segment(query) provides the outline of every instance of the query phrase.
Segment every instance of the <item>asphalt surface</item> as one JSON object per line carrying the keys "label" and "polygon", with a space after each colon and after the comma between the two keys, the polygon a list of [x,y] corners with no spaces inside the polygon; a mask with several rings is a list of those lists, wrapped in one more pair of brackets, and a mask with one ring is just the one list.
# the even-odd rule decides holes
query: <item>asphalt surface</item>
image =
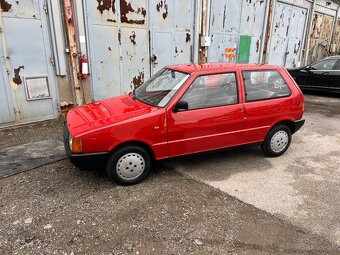
{"label": "asphalt surface", "polygon": [[293,140],[290,148],[285,154],[277,158],[265,158],[259,146],[228,150],[210,155],[201,155],[179,160],[172,160],[168,162],[168,166],[173,168],[188,176],[218,189],[244,202],[278,217],[314,234],[326,239],[340,247],[340,130],[340,97],[306,95],[306,101],[305,114],[306,124],[300,131],[293,135]]}
{"label": "asphalt surface", "polygon": [[[279,169],[279,174],[274,173],[277,187],[265,186],[261,178],[267,178],[272,168],[277,170],[277,166],[288,167],[290,154],[297,154],[306,149],[298,145],[311,137],[305,128],[294,139],[292,147],[284,157],[279,157],[275,163],[267,160],[256,147],[237,149],[186,159],[175,159],[158,164],[157,168],[145,182],[134,186],[122,187],[111,183],[103,173],[95,172],[80,172],[67,159],[0,180],[0,254],[256,254],[339,254],[340,250],[329,236],[302,225],[297,224],[284,214],[285,203],[270,197],[270,193],[279,200],[281,195],[287,199],[296,197],[294,201],[305,201],[300,206],[305,206],[306,198],[301,195],[302,189],[297,189],[301,183],[297,177],[291,184],[284,171]],[[53,121],[0,131],[0,148],[52,138],[62,140],[62,121]],[[337,187],[319,187],[313,176],[310,190],[314,190],[323,200],[325,210],[319,212],[328,218],[330,210],[335,213],[339,199],[335,195]],[[204,183],[221,181],[230,179],[236,182],[235,176],[239,181],[233,190],[243,194],[254,194],[244,197],[251,197],[268,207],[261,210],[257,203],[251,204],[247,199],[237,199],[234,193],[230,195]],[[327,105],[323,107],[316,106],[319,116],[333,115],[327,118],[336,118]],[[318,218],[310,219],[308,212],[304,214],[309,225],[319,224]],[[277,191],[280,183],[287,183],[294,186],[283,190]],[[337,160],[333,146],[327,160]],[[330,173],[329,180],[333,177],[333,182],[328,182],[328,186],[336,185],[337,177]],[[243,175],[246,180],[248,175],[258,177],[247,179],[248,188],[238,175]],[[313,149],[323,155],[326,144]],[[325,143],[332,145],[339,137],[325,140]],[[315,129],[322,141],[322,126]],[[288,201],[292,210],[299,212],[292,202]],[[311,98],[312,102],[318,105],[319,98]],[[291,175],[295,176],[301,170],[295,169]],[[326,137],[334,135],[335,131],[327,132]],[[271,207],[275,208],[276,214],[266,209]],[[329,192],[329,199],[323,199],[326,192]],[[201,173],[205,173],[206,178],[198,178]],[[267,174],[259,177],[255,175],[262,172]],[[338,226],[334,216],[333,227]],[[334,171],[333,163],[327,167]],[[328,122],[321,123],[330,129]],[[261,198],[256,194],[267,194]],[[321,164],[325,161],[314,159]],[[179,169],[184,175],[173,169]]]}

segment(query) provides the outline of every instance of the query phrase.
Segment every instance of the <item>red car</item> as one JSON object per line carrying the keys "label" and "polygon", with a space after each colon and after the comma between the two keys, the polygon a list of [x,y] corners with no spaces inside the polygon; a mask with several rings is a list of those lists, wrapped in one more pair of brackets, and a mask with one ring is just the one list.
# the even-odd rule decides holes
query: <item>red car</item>
{"label": "red car", "polygon": [[65,149],[72,162],[81,169],[94,169],[106,167],[110,179],[122,184],[130,184],[139,182],[145,178],[152,168],[154,161],[189,154],[247,144],[260,143],[264,154],[271,156],[279,156],[287,150],[291,141],[291,135],[303,127],[304,96],[290,75],[283,67],[249,64],[227,64],[215,63],[201,65],[197,64],[170,66],[164,68],[139,87],[129,94],[110,98],[75,108],[69,112],[64,130]]}

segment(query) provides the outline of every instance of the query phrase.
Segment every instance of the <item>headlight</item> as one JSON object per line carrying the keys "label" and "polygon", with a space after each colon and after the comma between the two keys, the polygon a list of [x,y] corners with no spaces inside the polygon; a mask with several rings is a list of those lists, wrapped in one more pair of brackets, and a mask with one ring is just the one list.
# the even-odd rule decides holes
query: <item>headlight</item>
{"label": "headlight", "polygon": [[72,152],[72,148],[73,138],[71,134],[69,134],[69,138],[68,139],[69,143],[69,147]]}
{"label": "headlight", "polygon": [[81,138],[76,138],[72,137],[71,133],[69,136],[69,145],[70,149],[72,152],[73,153],[83,153],[82,141]]}

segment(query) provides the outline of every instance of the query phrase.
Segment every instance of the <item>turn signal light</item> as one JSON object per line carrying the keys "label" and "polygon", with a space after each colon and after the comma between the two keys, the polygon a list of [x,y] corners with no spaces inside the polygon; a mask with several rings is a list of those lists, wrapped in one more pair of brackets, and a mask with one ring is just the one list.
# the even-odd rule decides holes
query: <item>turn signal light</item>
{"label": "turn signal light", "polygon": [[72,144],[71,151],[74,153],[82,153],[83,151],[82,144],[82,140],[79,138],[73,138],[72,140]]}

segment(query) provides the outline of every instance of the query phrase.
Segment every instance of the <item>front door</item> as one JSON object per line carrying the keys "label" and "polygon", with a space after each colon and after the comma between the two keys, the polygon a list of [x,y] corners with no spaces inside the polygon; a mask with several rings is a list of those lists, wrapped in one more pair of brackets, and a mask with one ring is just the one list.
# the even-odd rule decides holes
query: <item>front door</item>
{"label": "front door", "polygon": [[241,139],[244,118],[244,114],[242,106],[239,102],[238,91],[238,85],[236,81],[236,73],[232,73],[216,74],[212,75],[198,76],[190,86],[180,100],[188,104],[187,109],[178,109],[178,111],[173,111],[173,109],[168,109],[168,135],[169,157],[205,151],[227,147],[239,144]]}
{"label": "front door", "polygon": [[339,83],[339,80],[335,79],[333,79],[335,64],[336,66],[337,59],[333,58],[329,58],[331,59],[325,59],[313,64],[309,67],[308,73],[306,76],[304,87],[306,88],[317,89],[321,89],[328,90],[334,86],[338,83]]}

